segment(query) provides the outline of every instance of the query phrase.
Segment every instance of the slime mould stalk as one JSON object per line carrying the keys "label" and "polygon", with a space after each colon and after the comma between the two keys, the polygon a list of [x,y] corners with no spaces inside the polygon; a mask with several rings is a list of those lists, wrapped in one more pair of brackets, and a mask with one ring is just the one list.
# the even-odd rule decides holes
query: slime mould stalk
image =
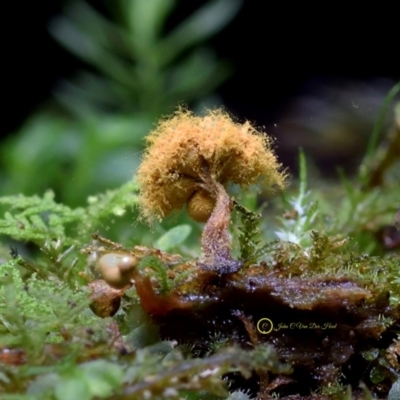
{"label": "slime mould stalk", "polygon": [[238,271],[243,264],[239,261],[235,260],[231,257],[230,250],[230,245],[229,228],[231,209],[231,202],[229,196],[222,185],[211,178],[207,182],[207,186],[212,188],[216,199],[216,204],[212,213],[205,226],[202,236],[202,257],[198,264],[204,269],[213,271],[221,275],[233,273]]}

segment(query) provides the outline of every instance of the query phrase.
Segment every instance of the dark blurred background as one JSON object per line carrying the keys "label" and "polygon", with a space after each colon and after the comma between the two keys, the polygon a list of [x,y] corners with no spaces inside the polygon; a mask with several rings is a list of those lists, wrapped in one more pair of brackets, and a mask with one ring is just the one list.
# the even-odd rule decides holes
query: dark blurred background
{"label": "dark blurred background", "polygon": [[[4,15],[7,22],[3,28],[3,95],[6,105],[3,117],[0,169],[1,193],[22,192],[30,194],[52,187],[63,201],[78,205],[90,192],[118,185],[132,175],[139,162],[143,136],[160,116],[170,112],[181,102],[199,111],[205,106],[223,105],[241,120],[247,119],[277,138],[277,151],[283,163],[295,172],[299,145],[303,147],[318,169],[331,176],[339,164],[353,172],[362,156],[380,106],[386,94],[400,78],[400,52],[398,24],[394,10],[380,8],[351,10],[332,5],[307,10],[303,6],[234,0],[198,1],[138,0],[69,1],[7,2]],[[388,112],[388,125],[392,117]]]}

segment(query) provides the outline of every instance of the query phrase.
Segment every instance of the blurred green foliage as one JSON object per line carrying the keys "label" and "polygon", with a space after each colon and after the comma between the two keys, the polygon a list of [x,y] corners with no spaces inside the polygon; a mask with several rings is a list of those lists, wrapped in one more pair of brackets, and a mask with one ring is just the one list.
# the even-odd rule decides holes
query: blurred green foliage
{"label": "blurred green foliage", "polygon": [[69,107],[82,115],[97,109],[104,110],[116,110],[121,112],[150,114],[152,120],[181,102],[197,102],[208,94],[228,76],[229,68],[219,60],[211,49],[203,43],[223,28],[237,12],[241,4],[241,0],[215,0],[207,2],[186,19],[173,28],[166,31],[165,25],[171,12],[180,5],[179,1],[167,0],[129,1],[120,0],[103,2],[113,16],[112,20],[106,18],[87,3],[82,1],[71,3],[64,15],[54,20],[50,26],[50,30],[54,37],[69,50],[92,67],[92,71],[81,72],[74,82],[65,83],[57,95]]}
{"label": "blurred green foliage", "polygon": [[0,149],[0,185],[2,194],[22,193],[31,194],[41,193],[50,188],[54,191],[58,200],[73,206],[84,204],[88,195],[117,187],[132,178],[139,163],[143,137],[150,131],[154,122],[164,114],[169,113],[181,102],[198,109],[207,104],[213,104],[212,92],[231,73],[228,65],[219,59],[206,43],[208,39],[224,28],[240,9],[241,0],[215,0],[206,2],[191,15],[174,27],[167,29],[166,24],[170,15],[179,5],[180,1],[162,0],[103,1],[100,5],[109,10],[107,17],[84,0],[69,2],[63,14],[51,21],[49,28],[52,35],[64,46],[87,64],[87,68],[69,81],[65,80],[54,90],[58,104],[48,104],[32,116],[13,137],[3,143]]}
{"label": "blurred green foliage", "polygon": [[67,204],[74,205],[84,204],[89,195],[110,188],[114,188],[131,179],[140,160],[141,139],[151,126],[148,122],[138,117],[132,118],[121,115],[103,115],[93,116],[80,120],[72,119],[65,116],[55,115],[50,111],[45,111],[33,116],[15,136],[6,141],[0,149],[1,159],[1,167],[0,178],[3,194],[19,193],[32,194],[41,193],[50,188],[56,193],[57,198]]}

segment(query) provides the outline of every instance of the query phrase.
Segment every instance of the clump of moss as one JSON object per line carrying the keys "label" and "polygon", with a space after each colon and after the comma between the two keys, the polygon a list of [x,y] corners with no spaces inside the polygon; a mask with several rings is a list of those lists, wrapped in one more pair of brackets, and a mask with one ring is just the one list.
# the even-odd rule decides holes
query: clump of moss
{"label": "clump of moss", "polygon": [[[168,215],[172,210],[181,208],[185,203],[189,204],[188,213],[197,220],[207,220],[213,209],[209,203],[215,204],[215,199],[204,178],[205,175],[210,175],[212,179],[224,185],[231,182],[247,187],[259,181],[267,187],[284,187],[285,175],[280,171],[281,167],[271,149],[272,139],[258,131],[248,121],[243,124],[235,122],[227,113],[221,110],[208,111],[204,117],[194,116],[190,111],[179,109],[172,116],[161,121],[153,132],[146,137],[148,148],[137,174],[137,180],[140,185],[142,212],[147,219],[162,218]],[[204,207],[208,212],[196,211]],[[206,214],[200,218],[198,214]]]}

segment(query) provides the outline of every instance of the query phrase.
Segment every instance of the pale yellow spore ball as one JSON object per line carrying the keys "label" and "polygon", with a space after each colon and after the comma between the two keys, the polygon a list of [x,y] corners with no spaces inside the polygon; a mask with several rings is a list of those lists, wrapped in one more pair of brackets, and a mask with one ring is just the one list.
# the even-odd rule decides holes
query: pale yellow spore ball
{"label": "pale yellow spore ball", "polygon": [[133,256],[128,254],[112,253],[106,253],[100,257],[97,263],[97,268],[101,275],[104,280],[112,287],[116,289],[120,289],[126,286],[130,283],[132,274],[138,263],[137,258]]}
{"label": "pale yellow spore ball", "polygon": [[207,222],[213,211],[215,206],[216,200],[207,192],[203,190],[196,191],[187,203],[187,212],[191,218],[198,222]]}

